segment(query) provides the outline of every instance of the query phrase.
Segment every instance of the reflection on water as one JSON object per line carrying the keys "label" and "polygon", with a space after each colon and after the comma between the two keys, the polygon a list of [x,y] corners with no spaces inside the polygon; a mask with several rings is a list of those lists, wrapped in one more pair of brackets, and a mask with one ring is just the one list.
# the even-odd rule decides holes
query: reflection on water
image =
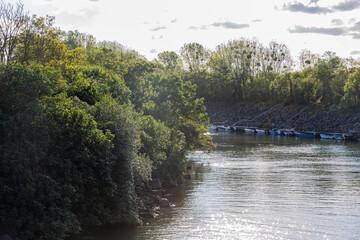
{"label": "reflection on water", "polygon": [[180,191],[175,191],[171,199],[176,205],[161,217],[150,221],[143,226],[129,230],[113,229],[90,235],[87,239],[111,240],[131,239],[258,239],[360,239],[360,145],[342,142],[299,139],[295,137],[261,136],[219,133],[212,136],[218,148],[211,153],[197,152],[188,157],[196,164],[193,179]]}

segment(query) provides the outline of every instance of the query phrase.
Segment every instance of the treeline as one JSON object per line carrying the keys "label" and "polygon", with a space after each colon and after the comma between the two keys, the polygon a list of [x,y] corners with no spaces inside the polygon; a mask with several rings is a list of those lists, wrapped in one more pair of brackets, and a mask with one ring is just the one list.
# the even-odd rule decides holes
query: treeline
{"label": "treeline", "polygon": [[273,41],[268,46],[264,46],[255,39],[244,39],[232,40],[218,46],[212,51],[197,43],[184,44],[178,54],[174,52],[164,52],[159,54],[158,59],[170,69],[175,69],[182,74],[183,78],[197,85],[197,93],[199,97],[204,97],[207,104],[239,104],[252,102],[276,104],[280,103],[306,105],[320,105],[324,108],[334,104],[342,111],[360,111],[360,63],[352,59],[341,59],[332,52],[325,52],[322,56],[314,54],[307,50],[302,51],[297,62],[293,59],[287,46]]}
{"label": "treeline", "polygon": [[139,222],[138,207],[142,202],[138,194],[145,182],[155,177],[177,179],[185,170],[186,151],[209,146],[211,139],[205,135],[208,120],[202,100],[196,97],[196,86],[189,81],[185,81],[178,72],[158,62],[150,62],[134,51],[113,42],[97,42],[94,37],[76,31],[65,33],[54,26],[54,18],[24,15],[23,4],[7,4],[0,2],[0,189],[0,232],[24,239],[63,239],[70,233],[79,232],[84,226],[123,223],[135,224]]}

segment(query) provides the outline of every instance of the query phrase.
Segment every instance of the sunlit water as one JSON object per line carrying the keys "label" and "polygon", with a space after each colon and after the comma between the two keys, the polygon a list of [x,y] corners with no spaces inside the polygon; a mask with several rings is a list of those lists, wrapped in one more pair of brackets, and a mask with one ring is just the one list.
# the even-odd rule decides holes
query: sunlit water
{"label": "sunlit water", "polygon": [[131,229],[104,229],[99,232],[86,235],[83,239],[109,240],[132,239],[242,239],[246,240],[265,239],[340,239],[360,239],[360,144],[343,142],[300,139],[295,137],[261,136],[240,134],[214,133],[213,140],[218,146],[212,153],[196,152],[188,158],[194,162],[195,167],[192,180],[186,183],[185,187],[174,192],[170,198],[176,206],[164,212],[162,216],[148,222],[143,226]]}

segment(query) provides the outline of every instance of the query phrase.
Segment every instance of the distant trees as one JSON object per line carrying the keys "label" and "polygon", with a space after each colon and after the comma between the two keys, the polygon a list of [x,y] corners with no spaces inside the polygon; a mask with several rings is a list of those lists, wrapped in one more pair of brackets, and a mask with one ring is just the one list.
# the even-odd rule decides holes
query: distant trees
{"label": "distant trees", "polygon": [[303,49],[300,53],[299,58],[299,65],[302,70],[303,70],[308,67],[314,67],[320,59],[320,56],[317,55],[312,53],[308,50],[307,49]]}
{"label": "distant trees", "polygon": [[340,109],[344,111],[355,112],[359,111],[360,107],[360,69],[356,69],[353,73],[350,74],[348,79],[346,80],[344,90],[344,95],[342,99],[341,100]]}
{"label": "distant trees", "polygon": [[65,36],[65,42],[69,49],[75,49],[79,47],[82,47],[87,49],[91,49],[95,48],[97,43],[95,37],[89,34],[87,34],[81,33],[77,30],[73,31],[68,31],[66,35]]}
{"label": "distant trees", "polygon": [[182,58],[185,65],[185,68],[190,72],[198,72],[205,71],[207,68],[207,62],[210,55],[210,51],[203,47],[201,44],[197,43],[188,43],[190,44],[185,44],[181,47],[180,52],[180,54]]}
{"label": "distant trees", "polygon": [[164,51],[166,52],[159,53],[158,56],[159,61],[164,65],[166,69],[173,70],[178,69],[182,67],[182,62],[179,55],[176,53],[172,51]]}
{"label": "distant trees", "polygon": [[345,105],[354,105],[358,98],[352,95],[356,92],[356,85],[350,83],[349,75],[359,68],[359,63],[353,59],[340,59],[334,52],[328,51],[321,56],[312,53],[308,50],[303,50],[300,55],[298,65],[301,71],[294,71],[294,61],[286,45],[272,41],[267,47],[261,44],[255,39],[243,38],[226,42],[219,45],[212,51],[197,43],[186,44],[180,49],[181,57],[185,67],[180,71],[182,76],[186,79],[197,85],[197,96],[205,98],[208,103],[215,102],[225,104],[234,104],[252,102],[280,103],[329,106],[335,104],[345,112]]}
{"label": "distant trees", "polygon": [[[198,86],[198,92],[199,96],[204,97],[208,100],[215,99],[227,102],[240,102],[257,99],[259,94],[255,90],[254,86],[260,86],[269,88],[269,83],[259,83],[259,79],[263,79],[264,75],[275,73],[278,74],[286,72],[290,72],[293,64],[289,51],[284,44],[279,44],[273,41],[267,48],[262,45],[255,39],[247,39],[244,38],[236,40],[232,40],[217,46],[214,51],[207,50],[206,54],[200,55],[209,57],[199,57],[202,61],[202,71],[197,71],[197,75],[193,73],[194,71],[189,68],[185,68],[186,77]],[[206,49],[200,45],[194,44],[185,44],[181,49],[183,61],[189,66],[191,65],[185,57],[183,53],[186,48],[188,53],[191,49]],[[195,67],[191,67],[193,70]]]}

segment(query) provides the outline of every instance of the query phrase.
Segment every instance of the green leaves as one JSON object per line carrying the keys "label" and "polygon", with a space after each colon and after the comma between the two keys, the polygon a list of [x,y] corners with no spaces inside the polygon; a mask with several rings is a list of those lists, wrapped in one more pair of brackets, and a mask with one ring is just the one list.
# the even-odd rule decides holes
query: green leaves
{"label": "green leaves", "polygon": [[[54,27],[54,17],[31,17],[19,31],[17,43],[11,56],[16,61],[0,66],[0,173],[1,228],[11,224],[11,234],[22,239],[63,239],[71,232],[79,232],[84,226],[123,223],[133,224],[139,223],[138,208],[139,200],[136,190],[153,177],[177,179],[185,170],[185,156],[187,151],[208,146],[212,138],[204,135],[208,121],[202,99],[197,98],[195,84],[183,80],[182,64],[179,56],[173,52],[166,52],[159,55],[161,63],[148,61],[135,52],[115,42],[96,43],[92,36],[70,31],[66,36],[60,29]],[[194,78],[205,73],[208,51],[199,45],[194,44],[188,49],[195,67],[202,70],[194,72]]]}
{"label": "green leaves", "polygon": [[346,111],[351,112],[356,111],[360,109],[360,69],[356,69],[353,73],[349,75],[349,77],[346,82],[344,88],[344,95],[341,101],[340,108],[341,111]]}
{"label": "green leaves", "polygon": [[173,71],[182,67],[182,62],[179,55],[172,51],[164,51],[166,52],[159,53],[158,56],[159,61],[164,65],[166,69],[171,70]]}
{"label": "green leaves", "polygon": [[39,99],[44,96],[60,91],[64,88],[64,83],[58,71],[50,67],[44,67],[35,63],[26,67],[22,64],[10,63],[6,65],[0,65],[0,108],[4,111],[13,114],[19,113],[25,109],[27,105]]}

